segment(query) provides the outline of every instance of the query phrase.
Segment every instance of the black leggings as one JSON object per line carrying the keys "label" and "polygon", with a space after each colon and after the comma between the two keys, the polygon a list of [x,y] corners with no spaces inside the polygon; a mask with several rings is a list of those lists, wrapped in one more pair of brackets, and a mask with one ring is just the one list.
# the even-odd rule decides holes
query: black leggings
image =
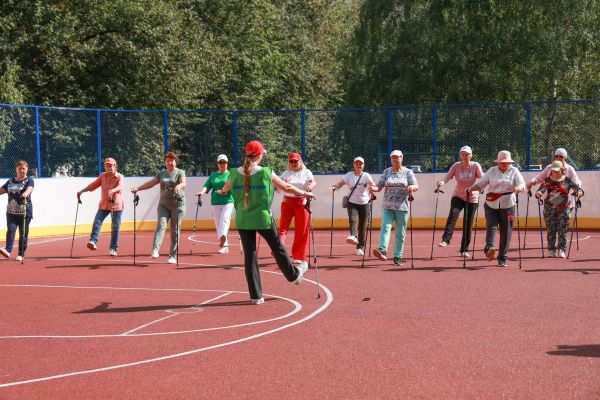
{"label": "black leggings", "polygon": [[256,239],[256,233],[260,234],[265,240],[273,253],[275,259],[279,268],[285,277],[289,282],[293,282],[298,278],[299,270],[293,266],[285,248],[281,242],[274,222],[272,219],[270,228],[260,230],[238,229],[244,253],[245,273],[251,299],[260,299],[262,296],[262,289],[257,258]]}
{"label": "black leggings", "polygon": [[468,203],[464,200],[460,199],[459,197],[453,196],[451,199],[451,206],[447,221],[442,238],[443,241],[449,244],[453,235],[457,219],[463,209],[467,207],[466,215],[468,220],[465,220],[465,215],[463,215],[463,234],[461,242],[461,252],[467,252],[470,244],[473,223],[476,212],[478,208],[478,203]]}

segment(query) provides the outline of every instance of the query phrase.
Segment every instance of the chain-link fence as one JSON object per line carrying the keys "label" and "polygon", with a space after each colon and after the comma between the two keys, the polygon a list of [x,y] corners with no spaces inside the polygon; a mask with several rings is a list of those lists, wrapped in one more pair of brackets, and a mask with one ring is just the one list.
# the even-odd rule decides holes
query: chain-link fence
{"label": "chain-link fence", "polygon": [[389,153],[396,148],[404,151],[404,164],[418,171],[445,171],[457,160],[460,147],[467,144],[474,149],[474,158],[486,168],[492,166],[498,150],[510,150],[519,167],[525,170],[539,169],[551,162],[554,148],[563,147],[569,151],[569,161],[578,169],[600,169],[600,100],[499,103],[493,104],[408,106],[328,110],[284,110],[154,111],[75,109],[29,106],[0,105],[0,176],[13,176],[15,163],[22,159],[28,161],[32,175],[41,176],[94,176],[103,170],[102,160],[107,157],[117,158],[121,172],[128,176],[152,176],[163,167],[162,155],[167,151],[174,151],[180,156],[180,165],[190,175],[207,175],[216,170],[216,159],[219,154],[229,155],[231,167],[243,164],[243,151],[246,141],[261,139],[268,151],[265,162],[279,172],[287,168],[287,153],[300,152],[309,168],[316,174],[341,173],[351,169],[353,157],[362,156],[369,172],[380,172],[389,165]]}

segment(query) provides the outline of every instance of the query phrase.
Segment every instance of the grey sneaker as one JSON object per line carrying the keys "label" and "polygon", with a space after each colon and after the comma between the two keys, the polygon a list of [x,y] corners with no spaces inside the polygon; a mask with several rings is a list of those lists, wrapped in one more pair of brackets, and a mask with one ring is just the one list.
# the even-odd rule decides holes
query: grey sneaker
{"label": "grey sneaker", "polygon": [[549,258],[553,258],[557,256],[556,255],[555,250],[549,250],[548,252],[548,256]]}
{"label": "grey sneaker", "polygon": [[566,258],[566,256],[565,251],[561,250],[559,250],[558,253],[557,257],[562,258]]}
{"label": "grey sneaker", "polygon": [[386,261],[387,259],[387,251],[383,249],[379,248],[375,248],[374,250],[373,248],[373,255],[377,258],[382,261]]}
{"label": "grey sneaker", "polygon": [[401,266],[403,265],[402,260],[400,257],[394,257],[393,259],[393,263],[396,265]]}
{"label": "grey sneaker", "polygon": [[507,265],[507,261],[505,260],[498,260],[498,266],[501,267],[506,267]]}
{"label": "grey sneaker", "polygon": [[437,245],[440,247],[447,247],[448,245],[448,243],[444,241],[441,242]]}

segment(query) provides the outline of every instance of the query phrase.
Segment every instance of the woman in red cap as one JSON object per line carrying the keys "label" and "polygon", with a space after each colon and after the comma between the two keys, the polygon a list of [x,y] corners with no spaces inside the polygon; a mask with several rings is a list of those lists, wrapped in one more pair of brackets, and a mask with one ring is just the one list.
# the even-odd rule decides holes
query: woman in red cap
{"label": "woman in red cap", "polygon": [[[286,193],[281,204],[281,218],[279,230],[281,241],[285,246],[287,236],[292,220],[295,219],[295,233],[292,248],[292,256],[294,263],[298,264],[306,260],[307,248],[309,237],[309,211],[305,208],[306,200],[304,196],[291,193]],[[311,192],[316,184],[312,172],[305,166],[299,153],[290,153],[288,159],[288,169],[281,174],[280,178],[285,182],[303,191]]]}
{"label": "woman in red cap", "polygon": [[97,245],[102,224],[105,218],[110,214],[111,216],[111,240],[109,254],[114,257],[117,256],[120,228],[122,214],[124,207],[124,203],[122,195],[123,175],[117,172],[117,164],[114,158],[106,158],[104,162],[105,171],[89,185],[77,192],[77,198],[80,202],[81,194],[85,192],[92,192],[101,186],[101,198],[99,203],[99,207],[94,220],[91,235],[87,247],[91,250],[97,250]]}
{"label": "woman in red cap", "polygon": [[258,141],[252,141],[247,144],[245,150],[246,158],[244,166],[231,170],[230,179],[219,193],[226,193],[231,189],[236,210],[236,223],[244,251],[245,270],[246,278],[252,303],[259,304],[264,303],[257,259],[256,238],[256,233],[260,234],[268,244],[279,267],[286,279],[290,282],[299,284],[308,267],[305,261],[294,267],[279,237],[271,210],[271,206],[275,187],[287,193],[293,193],[303,197],[315,198],[313,194],[298,188],[280,179],[270,167],[263,167],[259,165],[266,152],[263,145]]}

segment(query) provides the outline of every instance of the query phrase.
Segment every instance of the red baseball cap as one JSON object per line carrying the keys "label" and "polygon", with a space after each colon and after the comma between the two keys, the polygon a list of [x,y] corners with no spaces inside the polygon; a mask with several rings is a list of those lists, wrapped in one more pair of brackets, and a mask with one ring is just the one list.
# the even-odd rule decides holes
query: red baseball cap
{"label": "red baseball cap", "polygon": [[288,159],[288,161],[296,160],[297,161],[301,161],[301,155],[298,153],[290,153]]}
{"label": "red baseball cap", "polygon": [[267,153],[267,152],[264,148],[263,144],[259,141],[252,141],[247,143],[245,150],[245,154],[248,156],[254,156]]}

